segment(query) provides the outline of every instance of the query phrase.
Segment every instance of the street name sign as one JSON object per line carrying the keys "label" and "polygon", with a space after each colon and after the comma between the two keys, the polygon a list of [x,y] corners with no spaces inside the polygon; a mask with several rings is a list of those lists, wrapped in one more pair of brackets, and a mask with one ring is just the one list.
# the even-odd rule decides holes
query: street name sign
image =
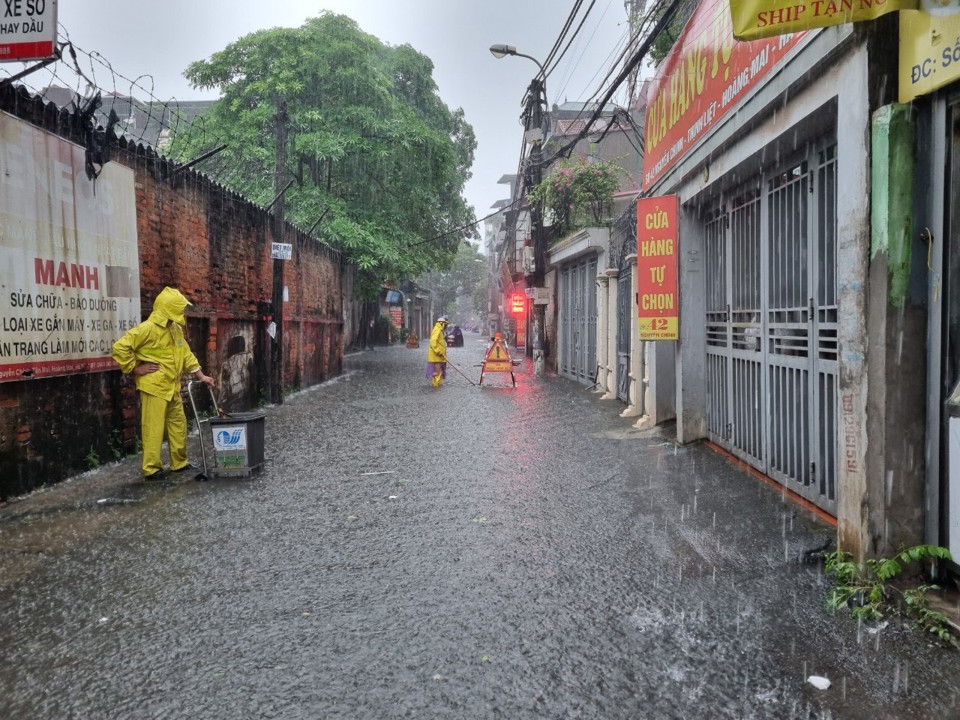
{"label": "street name sign", "polygon": [[288,243],[282,243],[272,242],[272,258],[280,260],[292,260],[292,244]]}

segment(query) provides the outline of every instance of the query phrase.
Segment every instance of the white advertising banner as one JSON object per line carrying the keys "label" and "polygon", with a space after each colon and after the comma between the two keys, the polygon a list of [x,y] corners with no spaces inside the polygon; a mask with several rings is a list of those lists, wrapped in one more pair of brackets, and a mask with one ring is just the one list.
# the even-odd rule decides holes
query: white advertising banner
{"label": "white advertising banner", "polygon": [[3,8],[0,14],[0,62],[19,61],[53,58],[55,54],[57,35],[57,0],[3,0]]}
{"label": "white advertising banner", "polygon": [[112,343],[140,320],[140,292],[134,178],[133,170],[109,162],[94,183],[85,176],[85,149],[0,112],[0,382],[116,369],[110,355]]}

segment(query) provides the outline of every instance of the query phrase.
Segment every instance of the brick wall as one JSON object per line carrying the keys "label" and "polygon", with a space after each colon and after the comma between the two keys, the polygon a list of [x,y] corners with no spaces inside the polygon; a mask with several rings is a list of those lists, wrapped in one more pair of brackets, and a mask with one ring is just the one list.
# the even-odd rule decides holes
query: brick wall
{"label": "brick wall", "polygon": [[[271,340],[265,329],[270,319],[273,276],[271,217],[264,210],[190,170],[181,172],[149,150],[120,142],[113,147],[111,159],[135,170],[142,318],[149,316],[154,297],[166,284],[180,289],[189,299],[187,337],[205,372],[217,379],[220,403],[229,411],[242,411],[258,404],[266,395]],[[99,461],[112,461],[121,450],[133,451],[139,429],[139,412],[133,383],[117,371],[0,383],[0,500],[63,480]],[[284,279],[289,299],[284,308],[284,383],[289,388],[308,387],[341,372],[344,348],[352,339],[352,323],[344,323],[357,313],[350,303],[353,270],[342,263],[340,255],[288,223],[283,241],[294,245],[293,259],[284,263]],[[73,117],[6,85],[0,88],[0,109],[79,144],[82,137]]]}

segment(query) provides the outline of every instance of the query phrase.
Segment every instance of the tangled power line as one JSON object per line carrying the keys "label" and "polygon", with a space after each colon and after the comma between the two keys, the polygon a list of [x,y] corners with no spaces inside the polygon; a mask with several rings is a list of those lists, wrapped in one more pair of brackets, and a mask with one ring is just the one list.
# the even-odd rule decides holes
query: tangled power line
{"label": "tangled power line", "polygon": [[[657,37],[668,28],[684,4],[685,0],[660,0],[647,9],[620,53],[611,65],[596,90],[582,106],[574,120],[580,120],[585,116],[589,107],[594,108],[592,113],[574,137],[564,142],[549,156],[544,158],[542,164],[547,165],[562,157],[568,157],[579,142],[590,135],[598,121],[603,115],[612,97],[646,58]],[[616,124],[615,120],[619,119],[628,124],[641,144],[633,146],[642,154],[642,134],[628,111],[616,113],[604,129],[601,138]],[[570,16],[579,11],[580,2],[576,2]],[[587,12],[593,7],[592,2]]]}
{"label": "tangled power line", "polygon": [[13,73],[5,66],[0,66],[0,83],[14,83],[62,110],[88,113],[93,127],[103,129],[132,144],[150,147],[162,156],[169,158],[170,143],[175,137],[192,139],[191,146],[207,148],[207,152],[189,162],[189,166],[202,166],[202,172],[226,188],[236,188],[241,177],[262,167],[262,158],[235,143],[227,154],[208,151],[225,149],[228,143],[201,114],[213,101],[185,102],[173,97],[163,100],[156,96],[153,76],[146,74],[133,78],[123,75],[100,52],[82,49],[72,41],[68,32],[61,22],[58,26],[57,56]]}

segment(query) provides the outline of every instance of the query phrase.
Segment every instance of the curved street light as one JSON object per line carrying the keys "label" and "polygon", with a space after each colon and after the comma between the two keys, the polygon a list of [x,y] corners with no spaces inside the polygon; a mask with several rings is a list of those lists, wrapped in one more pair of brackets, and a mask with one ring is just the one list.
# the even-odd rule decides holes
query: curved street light
{"label": "curved street light", "polygon": [[503,44],[493,44],[489,49],[494,58],[501,59],[506,56],[515,56],[527,58],[535,63],[543,74],[543,66],[538,60],[531,56],[518,52],[514,46]]}
{"label": "curved street light", "polygon": [[[543,102],[547,110],[549,110],[549,102],[547,96],[545,84],[546,79],[543,66],[537,59],[529,55],[518,52],[514,46],[503,44],[495,44],[490,46],[489,50],[495,58],[501,59],[507,56],[511,56],[522,57],[530,60],[536,64],[540,71],[531,84],[532,89],[538,78],[542,78],[539,82],[539,88],[542,93]],[[540,123],[533,123],[536,125]]]}

